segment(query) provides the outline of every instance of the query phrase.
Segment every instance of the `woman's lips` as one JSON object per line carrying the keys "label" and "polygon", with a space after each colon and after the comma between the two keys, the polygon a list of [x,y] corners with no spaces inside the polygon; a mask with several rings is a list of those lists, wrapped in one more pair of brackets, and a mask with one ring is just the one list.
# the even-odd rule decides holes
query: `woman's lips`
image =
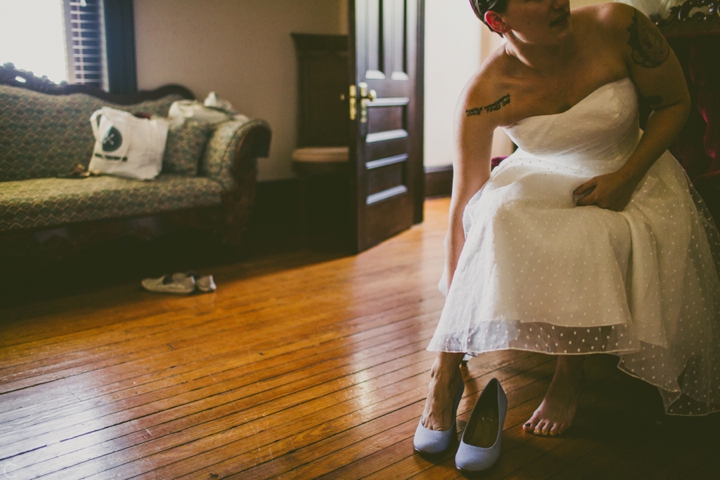
{"label": "woman's lips", "polygon": [[564,13],[550,24],[552,26],[557,26],[562,24],[566,22],[566,21],[569,17],[569,12],[565,12],[567,13]]}

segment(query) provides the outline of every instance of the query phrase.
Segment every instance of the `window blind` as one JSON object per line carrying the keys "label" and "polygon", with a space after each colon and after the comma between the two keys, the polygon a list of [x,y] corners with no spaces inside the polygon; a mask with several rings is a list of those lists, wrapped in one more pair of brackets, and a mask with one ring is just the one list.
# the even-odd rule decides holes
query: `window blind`
{"label": "window blind", "polygon": [[100,88],[104,87],[103,51],[102,12],[102,0],[64,0],[65,28],[65,36],[67,45],[68,83],[91,85]]}

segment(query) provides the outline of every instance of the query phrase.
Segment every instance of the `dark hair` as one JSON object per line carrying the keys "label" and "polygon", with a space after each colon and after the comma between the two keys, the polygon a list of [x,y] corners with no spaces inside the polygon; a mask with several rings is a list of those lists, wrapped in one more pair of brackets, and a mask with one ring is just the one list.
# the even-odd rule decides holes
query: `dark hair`
{"label": "dark hair", "polygon": [[[484,17],[486,12],[492,10],[499,13],[506,12],[508,0],[469,0],[475,15],[493,31],[494,31],[487,23]],[[500,34],[502,36],[499,32],[495,32]]]}

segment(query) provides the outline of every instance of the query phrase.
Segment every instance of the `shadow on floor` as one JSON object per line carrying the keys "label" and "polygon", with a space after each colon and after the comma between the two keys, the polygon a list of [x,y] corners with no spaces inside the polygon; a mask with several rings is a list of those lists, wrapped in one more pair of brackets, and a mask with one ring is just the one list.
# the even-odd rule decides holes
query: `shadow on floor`
{"label": "shadow on floor", "polygon": [[146,241],[133,238],[122,238],[96,246],[82,253],[58,260],[50,261],[3,259],[3,274],[0,278],[0,306],[13,307],[31,304],[37,302],[103,290],[115,286],[133,284],[139,285],[142,278],[158,277],[164,274],[191,270],[208,275],[222,270],[226,276],[234,276],[233,271],[244,277],[264,274],[330,260],[348,255],[348,251],[339,239],[318,237],[308,240],[297,234],[297,229],[282,225],[268,225],[247,233],[243,247],[237,251],[222,244],[218,237],[205,231],[189,230],[182,233]]}

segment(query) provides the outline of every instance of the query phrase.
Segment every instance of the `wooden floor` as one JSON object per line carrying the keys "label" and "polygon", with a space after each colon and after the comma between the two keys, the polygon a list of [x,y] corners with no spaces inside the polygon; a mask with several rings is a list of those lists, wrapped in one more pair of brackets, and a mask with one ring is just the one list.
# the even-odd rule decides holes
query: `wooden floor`
{"label": "wooden floor", "polygon": [[[0,478],[30,479],[133,478],[161,479],[272,478],[459,478],[451,454],[432,463],[412,453],[412,437],[421,412],[433,355],[425,350],[444,302],[436,287],[441,272],[448,200],[428,201],[425,223],[360,255],[351,257],[295,251],[214,268],[218,291],[214,294],[174,297],[143,292],[136,282],[123,282],[94,291],[0,309]],[[491,377],[498,377],[508,394],[509,404],[501,461],[481,478],[550,479],[720,479],[720,422],[717,415],[703,418],[665,417],[656,389],[618,372],[613,356],[596,356],[587,361],[587,385],[575,426],[561,438],[537,438],[522,432],[521,426],[541,400],[553,370],[552,358],[538,354],[508,351],[484,355],[468,363],[466,393],[458,411],[462,428],[479,391]]]}

